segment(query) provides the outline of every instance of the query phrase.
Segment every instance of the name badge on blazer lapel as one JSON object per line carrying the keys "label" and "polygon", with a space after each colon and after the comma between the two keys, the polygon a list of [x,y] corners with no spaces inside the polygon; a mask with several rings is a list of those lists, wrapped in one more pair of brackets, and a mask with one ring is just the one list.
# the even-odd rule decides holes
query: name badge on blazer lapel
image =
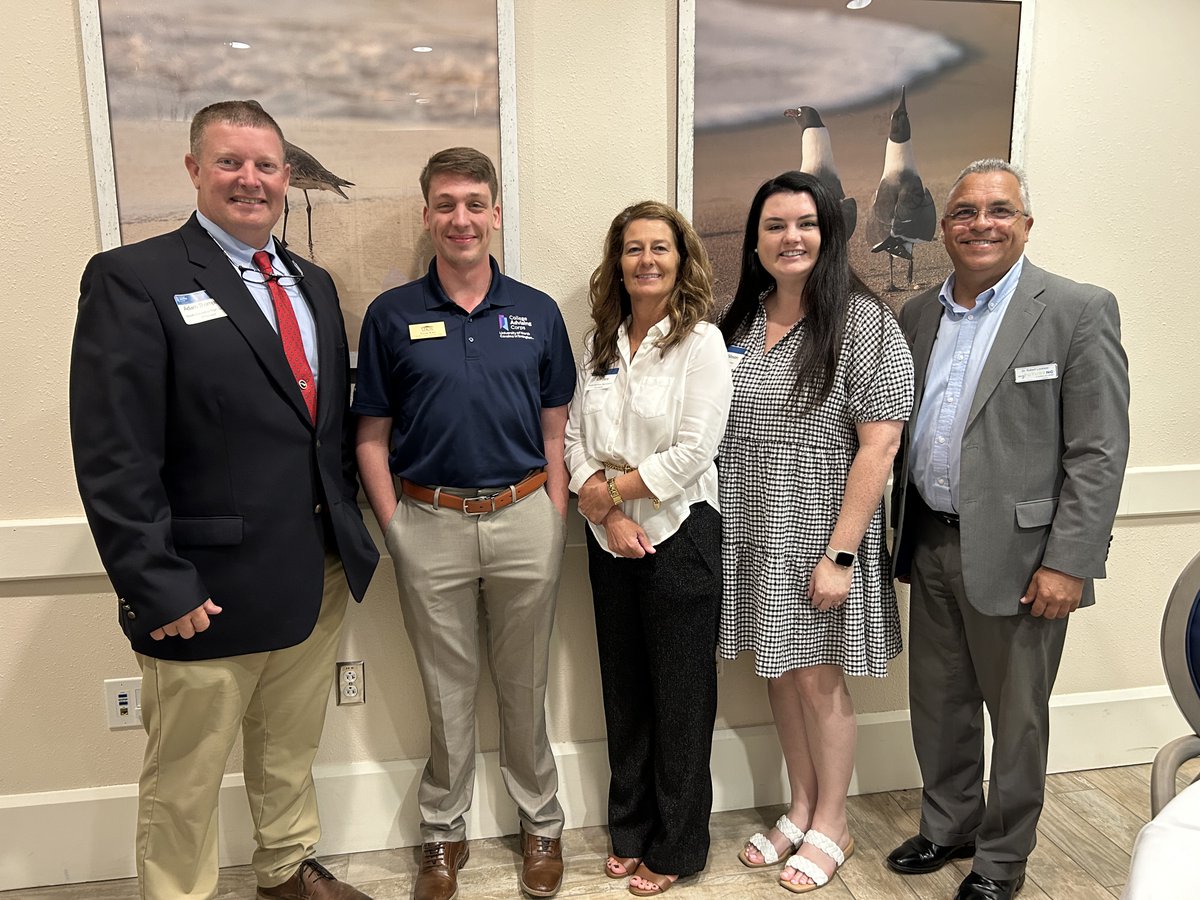
{"label": "name badge on blazer lapel", "polygon": [[1059,376],[1057,362],[1044,364],[1014,368],[1015,383],[1021,383],[1057,379]]}
{"label": "name badge on blazer lapel", "polygon": [[206,291],[202,290],[194,293],[175,295],[174,300],[185,324],[194,325],[215,319],[224,317],[228,315]]}

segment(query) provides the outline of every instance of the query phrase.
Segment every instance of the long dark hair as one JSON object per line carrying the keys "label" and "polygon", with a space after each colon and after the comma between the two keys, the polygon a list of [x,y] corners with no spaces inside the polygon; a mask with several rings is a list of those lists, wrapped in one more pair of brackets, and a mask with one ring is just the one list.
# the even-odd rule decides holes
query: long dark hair
{"label": "long dark hair", "polygon": [[753,198],[746,221],[738,286],[732,301],[720,317],[719,325],[726,344],[730,344],[741,328],[753,320],[762,295],[776,288],[775,280],[760,263],[757,253],[758,230],[764,204],[770,196],[780,193],[808,193],[814,201],[821,238],[819,254],[805,285],[802,296],[806,337],[798,346],[795,358],[796,379],[792,394],[802,410],[813,409],[830,395],[844,337],[850,293],[852,289],[878,299],[850,269],[845,220],[839,205],[830,192],[815,176],[798,171],[788,171],[763,183]]}
{"label": "long dark hair", "polygon": [[707,253],[698,235],[684,216],[671,206],[655,201],[644,201],[625,208],[613,219],[604,241],[604,259],[590,277],[589,290],[593,327],[587,339],[590,349],[593,374],[602,375],[618,357],[617,336],[620,325],[631,312],[631,298],[620,276],[620,263],[626,226],[636,220],[656,220],[665,222],[671,229],[680,259],[676,282],[668,300],[669,332],[661,340],[661,348],[664,353],[687,337],[699,322],[709,318],[712,312],[712,273]]}

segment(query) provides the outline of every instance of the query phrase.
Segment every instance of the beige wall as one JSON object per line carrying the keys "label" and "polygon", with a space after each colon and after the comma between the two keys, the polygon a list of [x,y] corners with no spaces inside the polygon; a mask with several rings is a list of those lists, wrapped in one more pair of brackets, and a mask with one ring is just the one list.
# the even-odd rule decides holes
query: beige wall
{"label": "beige wall", "polygon": [[[1200,465],[1194,399],[1200,362],[1192,348],[1200,323],[1194,276],[1190,214],[1200,207],[1200,184],[1191,161],[1200,131],[1194,120],[1200,81],[1191,41],[1200,31],[1200,5],[1190,0],[1097,3],[1092,0],[1038,0],[1027,154],[1037,216],[1029,256],[1047,268],[1113,288],[1122,306],[1134,382],[1132,466]],[[71,0],[24,1],[0,37],[0,75],[5,125],[0,141],[0,299],[5,351],[1,360],[0,521],[79,515],[67,448],[65,380],[78,277],[98,243],[77,11]],[[519,0],[516,13],[522,277],[559,298],[574,337],[585,328],[584,285],[610,217],[632,199],[674,197],[674,4],[665,0],[617,0],[607,3]],[[102,578],[0,582],[0,702],[7,715],[0,750],[0,795],[136,781],[142,742],[140,732],[109,733],[99,703],[102,678],[137,672],[116,626],[112,599]],[[1161,684],[1157,645],[1158,612],[1175,575],[1200,544],[1200,515],[1121,520],[1099,606],[1075,617],[1059,687],[1062,694]],[[350,612],[344,657],[368,660],[369,704],[331,711],[321,763],[420,758],[427,748],[418,680],[394,600],[394,580],[385,564],[365,605]],[[578,529],[568,553],[553,660],[551,716],[555,741],[582,741],[603,737],[585,562]],[[742,659],[722,674],[721,724],[738,725],[769,720],[761,688]],[[860,712],[905,708],[903,657],[888,680],[853,684]],[[480,744],[494,749],[496,729],[491,685],[484,683]]]}

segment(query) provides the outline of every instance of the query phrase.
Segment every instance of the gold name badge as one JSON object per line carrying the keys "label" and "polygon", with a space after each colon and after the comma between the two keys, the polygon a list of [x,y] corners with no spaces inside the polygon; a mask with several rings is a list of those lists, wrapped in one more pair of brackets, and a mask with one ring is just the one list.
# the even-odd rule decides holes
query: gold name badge
{"label": "gold name badge", "polygon": [[425,339],[446,337],[446,328],[444,322],[430,322],[428,323],[417,323],[409,325],[409,331],[410,339],[415,341]]}

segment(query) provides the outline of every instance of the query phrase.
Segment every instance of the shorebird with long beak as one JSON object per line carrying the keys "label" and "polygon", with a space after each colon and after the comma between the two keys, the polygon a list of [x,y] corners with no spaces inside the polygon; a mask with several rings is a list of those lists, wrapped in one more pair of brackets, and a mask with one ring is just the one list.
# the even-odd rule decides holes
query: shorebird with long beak
{"label": "shorebird with long beak", "polygon": [[873,253],[886,252],[889,257],[889,291],[898,291],[894,277],[894,261],[898,258],[908,260],[908,283],[912,286],[914,266],[913,252],[916,243],[932,241],[936,233],[937,215],[933,199],[918,173],[911,137],[911,127],[906,108],[905,91],[903,86],[899,103],[891,115],[889,136],[886,146],[883,173],[872,202],[872,213],[867,224],[867,239]]}
{"label": "shorebird with long beak", "polygon": [[847,239],[854,233],[857,220],[857,205],[854,198],[846,196],[835,165],[829,132],[816,109],[808,106],[784,110],[784,115],[795,119],[802,131],[800,171],[810,174],[819,179],[828,188],[841,206],[847,229]]}
{"label": "shorebird with long beak", "polygon": [[[311,220],[312,208],[308,190],[327,190],[335,193],[344,199],[349,199],[342,187],[353,187],[354,183],[339,177],[323,166],[311,153],[284,138],[285,162],[291,167],[290,188],[301,189],[305,196],[308,233],[308,248],[310,259],[313,255],[313,246]],[[290,206],[285,196],[281,242],[286,246],[286,232]],[[245,102],[262,109],[261,105],[252,99]]]}

